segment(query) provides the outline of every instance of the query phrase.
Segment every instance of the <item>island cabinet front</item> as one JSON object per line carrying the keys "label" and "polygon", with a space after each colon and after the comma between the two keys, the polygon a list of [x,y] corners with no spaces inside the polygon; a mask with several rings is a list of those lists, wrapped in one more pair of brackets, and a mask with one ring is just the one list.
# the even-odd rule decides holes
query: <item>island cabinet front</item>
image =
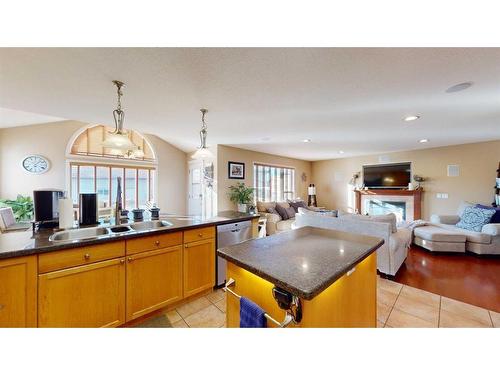
{"label": "island cabinet front", "polygon": [[[302,320],[298,325],[292,324],[288,327],[315,328],[321,328],[376,327],[376,255],[374,252],[313,298],[308,300],[301,298],[302,310]],[[279,308],[273,297],[272,291],[274,284],[232,263],[227,262],[227,276],[235,281],[233,289],[237,294],[250,299],[259,305],[269,314],[277,320],[282,321],[285,316],[285,312]],[[226,304],[227,316],[227,327],[231,328],[240,327],[239,310],[240,306],[239,299],[232,295],[228,295]],[[268,322],[268,327],[275,327],[274,323]]]}
{"label": "island cabinet front", "polygon": [[9,328],[36,327],[37,296],[36,293],[37,285],[36,256],[26,256],[10,259],[0,260],[0,328]]}

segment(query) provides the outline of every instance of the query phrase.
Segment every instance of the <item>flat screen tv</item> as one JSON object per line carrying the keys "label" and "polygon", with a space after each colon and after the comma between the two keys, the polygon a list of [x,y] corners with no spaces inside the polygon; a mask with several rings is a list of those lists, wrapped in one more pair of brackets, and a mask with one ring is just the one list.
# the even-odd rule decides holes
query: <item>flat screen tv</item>
{"label": "flat screen tv", "polygon": [[363,166],[363,183],[365,187],[370,188],[407,188],[409,183],[411,182],[411,163],[399,163],[387,164],[369,165]]}

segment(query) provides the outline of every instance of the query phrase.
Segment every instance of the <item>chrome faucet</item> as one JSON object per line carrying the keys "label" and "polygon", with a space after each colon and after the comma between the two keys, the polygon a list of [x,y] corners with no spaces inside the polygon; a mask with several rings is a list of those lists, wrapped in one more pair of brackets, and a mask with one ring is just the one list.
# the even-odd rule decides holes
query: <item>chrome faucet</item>
{"label": "chrome faucet", "polygon": [[122,198],[121,181],[121,177],[117,177],[117,190],[115,206],[115,225],[117,225],[121,223],[122,208]]}

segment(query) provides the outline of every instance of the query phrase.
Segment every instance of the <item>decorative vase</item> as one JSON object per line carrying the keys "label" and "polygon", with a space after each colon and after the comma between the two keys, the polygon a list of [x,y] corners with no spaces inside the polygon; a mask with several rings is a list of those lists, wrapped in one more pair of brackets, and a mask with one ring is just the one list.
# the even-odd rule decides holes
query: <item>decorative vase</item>
{"label": "decorative vase", "polygon": [[238,212],[245,213],[247,212],[247,204],[244,204],[238,203],[237,207],[238,211]]}

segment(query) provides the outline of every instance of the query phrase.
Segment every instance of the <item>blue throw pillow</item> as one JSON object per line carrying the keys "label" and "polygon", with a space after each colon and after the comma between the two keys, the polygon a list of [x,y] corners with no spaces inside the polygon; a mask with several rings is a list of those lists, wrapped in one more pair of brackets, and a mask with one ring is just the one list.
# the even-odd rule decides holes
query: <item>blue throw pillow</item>
{"label": "blue throw pillow", "polygon": [[487,206],[479,204],[475,204],[477,205],[474,207],[485,209],[491,209],[489,210],[495,209],[496,212],[495,213],[492,218],[491,217],[490,223],[500,223],[500,207],[497,207],[495,208],[491,206]]}
{"label": "blue throw pillow", "polygon": [[489,223],[492,217],[495,213],[495,209],[485,209],[471,206],[465,208],[459,221],[456,225],[457,227],[468,230],[479,232],[481,232],[483,226]]}

